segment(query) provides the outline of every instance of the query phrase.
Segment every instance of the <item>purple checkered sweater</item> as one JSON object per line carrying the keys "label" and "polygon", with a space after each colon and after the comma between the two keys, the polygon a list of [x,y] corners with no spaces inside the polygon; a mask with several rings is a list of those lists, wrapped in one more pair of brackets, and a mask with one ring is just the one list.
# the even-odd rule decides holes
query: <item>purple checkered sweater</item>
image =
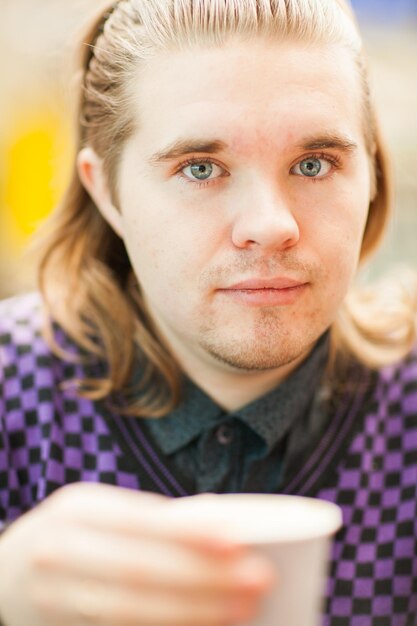
{"label": "purple checkered sweater", "polygon": [[[323,626],[417,626],[417,355],[413,354],[403,362],[376,372],[357,367],[344,391],[335,393],[331,405],[332,415],[325,432],[280,491],[324,499],[339,504],[343,511],[343,527],[335,539],[323,613]],[[0,310],[0,528],[37,504],[62,485],[77,481],[103,482],[138,490],[149,490],[175,497],[191,494],[190,486],[153,442],[144,420],[118,415],[104,402],[94,402],[78,397],[74,391],[60,389],[61,381],[85,376],[82,366],[63,361],[52,355],[40,334],[40,303],[37,294],[2,302]],[[63,347],[73,352],[78,348],[57,328],[57,337]]]}

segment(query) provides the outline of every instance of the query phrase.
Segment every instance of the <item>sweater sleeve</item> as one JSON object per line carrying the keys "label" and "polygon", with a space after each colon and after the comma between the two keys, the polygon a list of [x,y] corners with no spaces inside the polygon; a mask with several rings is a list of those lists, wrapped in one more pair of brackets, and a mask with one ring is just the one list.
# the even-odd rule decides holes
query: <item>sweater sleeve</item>
{"label": "sweater sleeve", "polygon": [[37,408],[37,400],[33,394],[33,383],[37,376],[35,348],[38,329],[38,299],[31,296],[24,296],[0,302],[0,531],[30,508],[33,499],[34,473],[37,449],[31,445],[33,428],[32,421]]}
{"label": "sweater sleeve", "polygon": [[[7,351],[5,346],[11,336],[4,332],[0,332],[0,533],[2,533],[12,518],[17,516],[18,512],[16,508],[18,498],[16,489],[18,485],[17,473],[13,465],[11,455],[9,434],[7,430],[6,417],[6,406],[9,404],[7,398],[8,390],[11,382],[6,380],[6,376],[12,372],[7,362]],[[13,507],[16,509],[13,513]]]}
{"label": "sweater sleeve", "polygon": [[2,346],[5,341],[4,333],[0,335],[0,536],[4,530],[6,525],[8,501],[7,492],[9,468],[8,442],[5,427],[5,382],[4,377],[5,369],[4,356]]}

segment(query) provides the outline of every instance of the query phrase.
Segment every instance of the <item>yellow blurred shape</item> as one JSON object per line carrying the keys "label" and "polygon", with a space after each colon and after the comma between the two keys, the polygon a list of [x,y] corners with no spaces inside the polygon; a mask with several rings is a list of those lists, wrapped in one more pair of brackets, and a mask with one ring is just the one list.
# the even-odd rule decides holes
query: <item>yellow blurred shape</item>
{"label": "yellow blurred shape", "polygon": [[64,109],[60,115],[43,107],[29,115],[24,112],[15,116],[12,132],[9,136],[5,147],[6,171],[3,205],[9,213],[8,223],[13,247],[21,247],[43,219],[47,216],[60,199],[66,183],[70,156],[70,139],[69,124]]}

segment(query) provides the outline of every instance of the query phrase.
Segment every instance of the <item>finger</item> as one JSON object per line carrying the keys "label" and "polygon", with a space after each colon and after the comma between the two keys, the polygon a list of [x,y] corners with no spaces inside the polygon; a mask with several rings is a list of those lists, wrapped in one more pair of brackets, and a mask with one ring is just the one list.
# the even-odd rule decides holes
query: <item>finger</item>
{"label": "finger", "polygon": [[200,553],[193,549],[170,542],[161,542],[150,539],[132,539],[88,531],[81,532],[73,531],[65,535],[61,531],[44,538],[43,542],[38,542],[33,554],[33,561],[37,572],[51,572],[83,579],[96,579],[105,583],[114,583],[137,589],[167,588],[191,592],[232,592],[244,589],[248,591],[261,592],[272,584],[274,577],[272,566],[264,559],[247,551],[233,558],[214,558]]}
{"label": "finger", "polygon": [[82,483],[77,483],[61,489],[52,496],[48,504],[53,515],[76,522],[84,526],[127,535],[163,539],[170,541],[174,540],[187,545],[192,545],[204,550],[227,554],[238,553],[241,549],[241,545],[233,540],[233,529],[222,523],[214,521],[205,522],[203,516],[197,525],[195,521],[188,519],[176,506],[171,506],[175,500],[152,493],[135,491],[106,485]]}
{"label": "finger", "polygon": [[38,588],[36,592],[37,607],[48,624],[56,624],[72,626],[76,623],[93,623],[99,626],[135,626],[139,624],[149,626],[224,626],[252,619],[259,609],[259,602],[253,598],[238,596],[232,598],[189,596],[167,591],[163,592],[150,590],[133,592],[119,587],[98,584],[92,581],[84,581],[84,583],[63,583],[51,578],[48,584]]}
{"label": "finger", "polygon": [[218,598],[204,599],[197,597],[188,597],[172,593],[148,592],[140,592],[136,595],[121,593],[117,602],[113,606],[113,610],[108,613],[108,619],[104,622],[104,626],[114,626],[114,624],[121,624],[127,626],[142,624],[149,626],[223,626],[230,624],[246,622],[252,619],[256,614],[258,606],[256,601],[245,597],[226,600],[222,600]]}

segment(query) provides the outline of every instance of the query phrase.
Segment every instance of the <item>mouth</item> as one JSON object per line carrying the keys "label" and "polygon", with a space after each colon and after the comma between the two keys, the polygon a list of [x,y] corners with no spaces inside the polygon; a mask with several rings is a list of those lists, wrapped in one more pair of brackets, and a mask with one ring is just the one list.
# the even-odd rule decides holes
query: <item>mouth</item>
{"label": "mouth", "polygon": [[243,305],[256,307],[287,306],[293,304],[304,294],[308,287],[309,283],[289,277],[281,276],[270,278],[256,278],[240,282],[218,290],[219,294]]}

